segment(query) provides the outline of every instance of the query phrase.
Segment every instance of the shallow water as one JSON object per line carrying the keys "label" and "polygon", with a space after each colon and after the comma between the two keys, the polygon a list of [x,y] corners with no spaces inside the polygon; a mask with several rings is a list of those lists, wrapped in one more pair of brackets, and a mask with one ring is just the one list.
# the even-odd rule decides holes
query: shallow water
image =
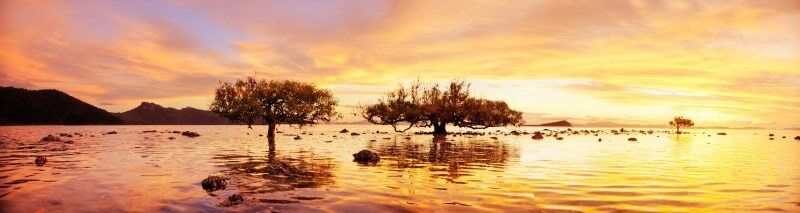
{"label": "shallow water", "polygon": [[[481,136],[450,136],[436,139],[430,135],[375,134],[374,131],[390,131],[388,127],[367,125],[321,125],[302,129],[283,126],[272,151],[265,137],[258,136],[267,128],[258,126],[253,130],[238,126],[0,126],[0,212],[62,211],[278,211],[349,211],[364,212],[387,211],[511,211],[522,210],[561,211],[655,211],[665,212],[704,211],[775,211],[800,212],[800,142],[793,139],[800,131],[776,130],[724,130],[692,129],[690,134],[668,134],[657,128],[655,134],[627,133],[615,135],[608,131],[597,134],[561,134],[563,141],[549,136],[542,140],[533,140],[530,135],[489,134]],[[266,174],[261,167],[276,160],[288,162],[312,175],[297,178]],[[230,179],[227,189],[209,192],[202,189],[200,182],[211,174]],[[353,162],[352,154],[364,149],[378,152],[383,159],[376,165],[363,165]],[[37,142],[47,134],[76,133],[84,135],[70,138],[75,143]],[[242,204],[230,206],[222,205],[227,197],[240,192],[246,200]],[[201,136],[194,139],[162,131],[187,130],[198,132]],[[48,160],[44,166],[35,166],[35,156],[45,156]],[[338,133],[343,127],[361,134],[357,136]],[[531,132],[542,129],[525,127],[516,130]],[[507,128],[484,130],[510,132]],[[638,138],[637,142],[626,141],[630,137]],[[299,135],[303,138],[295,141],[292,135]],[[102,135],[115,130],[120,134]],[[155,129],[159,133],[142,133]],[[774,140],[769,139],[770,132],[775,134]]]}

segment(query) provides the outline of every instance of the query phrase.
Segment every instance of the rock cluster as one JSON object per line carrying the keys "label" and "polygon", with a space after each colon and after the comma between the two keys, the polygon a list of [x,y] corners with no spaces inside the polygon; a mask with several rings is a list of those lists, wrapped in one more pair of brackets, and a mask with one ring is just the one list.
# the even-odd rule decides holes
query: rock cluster
{"label": "rock cluster", "polygon": [[43,166],[47,161],[47,159],[46,158],[41,156],[37,156],[35,160],[35,161],[36,166]]}
{"label": "rock cluster", "polygon": [[200,135],[198,133],[189,131],[185,131],[181,133],[181,135],[186,136],[191,138],[195,137],[199,137]]}
{"label": "rock cluster", "polygon": [[203,189],[210,192],[213,191],[218,190],[225,189],[227,185],[227,180],[224,178],[216,176],[209,176],[201,182],[201,185]]}
{"label": "rock cluster", "polygon": [[375,164],[380,161],[380,157],[377,153],[367,150],[362,150],[357,153],[353,154],[354,160],[355,161],[359,163],[366,164]]}
{"label": "rock cluster", "polygon": [[533,133],[535,134],[532,137],[532,139],[539,140],[544,139],[544,137],[541,132],[538,131]]}
{"label": "rock cluster", "polygon": [[51,135],[47,135],[47,136],[41,139],[40,141],[43,142],[59,142],[62,140],[59,137]]}

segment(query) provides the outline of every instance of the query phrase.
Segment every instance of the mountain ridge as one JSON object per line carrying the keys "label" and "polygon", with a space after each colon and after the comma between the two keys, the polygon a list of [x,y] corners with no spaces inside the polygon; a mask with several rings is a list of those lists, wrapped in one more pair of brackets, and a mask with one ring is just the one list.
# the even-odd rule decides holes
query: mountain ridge
{"label": "mountain ridge", "polygon": [[181,109],[178,109],[170,107],[164,107],[152,102],[143,102],[138,106],[128,111],[113,114],[124,120],[126,124],[135,125],[220,125],[235,124],[226,119],[210,111],[198,109],[191,107],[185,107]]}
{"label": "mountain ridge", "polygon": [[33,90],[11,87],[0,87],[0,125],[98,125],[123,124],[124,121],[107,111],[87,103],[61,91],[53,89]]}

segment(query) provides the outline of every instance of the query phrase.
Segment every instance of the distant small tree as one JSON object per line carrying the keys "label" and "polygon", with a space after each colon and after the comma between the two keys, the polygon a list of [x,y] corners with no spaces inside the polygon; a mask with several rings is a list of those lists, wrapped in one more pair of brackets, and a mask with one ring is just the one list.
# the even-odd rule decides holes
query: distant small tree
{"label": "distant small tree", "polygon": [[215,90],[215,97],[210,106],[210,110],[234,122],[246,123],[249,129],[258,122],[268,125],[268,138],[274,138],[276,125],[281,124],[311,125],[321,122],[329,122],[340,115],[335,111],[335,107],[338,103],[329,90],[316,88],[313,84],[288,80],[257,80],[251,76],[243,80],[237,80],[232,83],[224,82]]}
{"label": "distant small tree", "polygon": [[676,133],[680,134],[681,133],[680,130],[681,127],[690,127],[694,126],[694,125],[693,121],[687,118],[684,118],[680,116],[676,116],[673,120],[669,122],[670,127],[671,126],[675,126],[676,128]]}
{"label": "distant small tree", "polygon": [[[458,127],[465,127],[475,129],[511,125],[522,125],[522,113],[511,109],[504,101],[495,101],[470,97],[469,90],[469,84],[463,81],[453,81],[445,89],[436,84],[423,88],[422,83],[417,82],[408,87],[401,85],[394,91],[387,93],[385,97],[375,104],[362,107],[362,116],[368,121],[374,124],[390,125],[398,132],[403,132],[413,127],[434,127],[433,134],[447,134],[446,125],[451,124]],[[398,128],[398,125],[409,125],[404,128]]]}

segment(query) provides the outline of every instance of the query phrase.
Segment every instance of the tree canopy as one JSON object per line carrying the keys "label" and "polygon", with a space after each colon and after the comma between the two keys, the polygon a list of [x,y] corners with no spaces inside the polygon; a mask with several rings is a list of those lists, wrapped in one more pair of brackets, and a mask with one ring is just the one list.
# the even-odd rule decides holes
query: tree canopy
{"label": "tree canopy", "polygon": [[322,122],[329,122],[340,115],[335,110],[338,101],[334,98],[329,90],[316,88],[314,84],[288,80],[257,80],[253,76],[233,82],[224,82],[215,90],[215,97],[210,106],[210,110],[234,122],[241,122],[247,124],[250,129],[253,124],[260,123],[269,125],[268,136],[274,137],[275,124],[296,124],[301,126],[314,124]]}
{"label": "tree canopy", "polygon": [[[511,109],[504,101],[496,101],[470,97],[469,90],[469,84],[464,81],[453,81],[446,88],[442,88],[438,84],[424,85],[419,81],[407,87],[400,84],[396,90],[387,93],[385,97],[375,104],[362,107],[362,116],[371,123],[383,125],[391,125],[395,131],[403,132],[413,127],[434,127],[434,134],[446,134],[445,125],[450,124],[459,127],[465,127],[475,129],[511,125],[522,125],[522,113]],[[397,127],[401,125],[408,125],[404,127]]]}
{"label": "tree canopy", "polygon": [[676,132],[679,133],[680,133],[680,128],[683,127],[690,127],[694,126],[694,124],[692,120],[688,118],[685,118],[681,116],[675,116],[673,120],[669,122],[670,127],[671,126],[675,126],[676,128]]}

